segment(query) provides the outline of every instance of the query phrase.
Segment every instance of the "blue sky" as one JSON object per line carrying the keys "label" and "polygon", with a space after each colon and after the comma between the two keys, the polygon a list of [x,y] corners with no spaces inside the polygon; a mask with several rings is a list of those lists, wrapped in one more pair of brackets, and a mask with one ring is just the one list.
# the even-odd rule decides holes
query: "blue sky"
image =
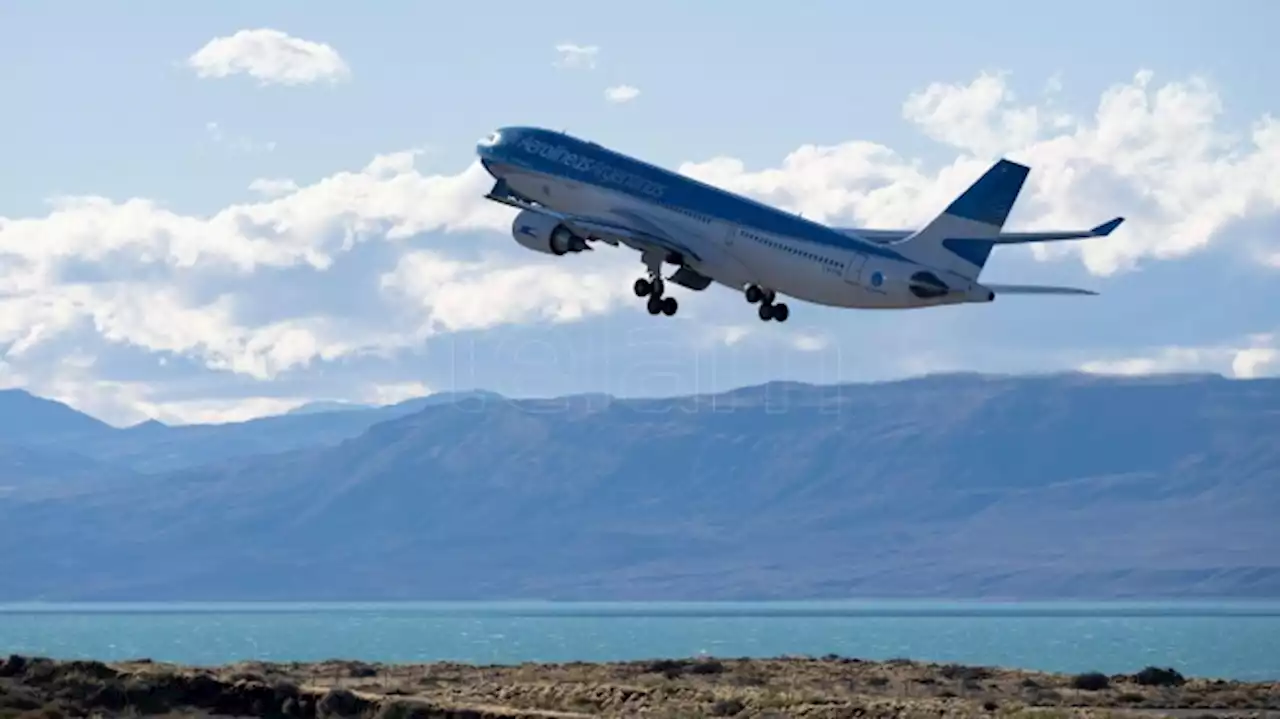
{"label": "blue sky", "polygon": [[[273,412],[313,399],[391,401],[426,392],[480,386],[515,395],[602,392],[649,395],[712,390],[780,378],[819,381],[875,380],[933,371],[1210,371],[1245,377],[1280,372],[1280,127],[1273,83],[1280,64],[1270,46],[1280,4],[1241,1],[1220,12],[1193,2],[966,3],[650,3],[626,5],[581,2],[456,4],[380,2],[376,12],[337,2],[97,3],[52,0],[8,5],[0,14],[0,97],[5,98],[0,180],[0,383],[61,399],[113,422],[222,420]],[[990,305],[902,313],[837,311],[794,303],[788,324],[761,324],[743,298],[723,288],[685,297],[678,318],[651,319],[629,291],[642,266],[622,249],[560,260],[533,256],[510,240],[510,212],[478,199],[487,186],[474,166],[474,140],[505,123],[552,126],[834,224],[912,225],[929,217],[1000,154],[1032,164],[1032,176],[1010,223],[1021,227],[1084,227],[1120,214],[1131,218],[1114,236],[1036,258],[1028,248],[998,249],[985,280],[1082,284],[1102,291],[1096,298],[1008,298]],[[609,101],[607,90],[624,86],[639,91],[626,102]]]}

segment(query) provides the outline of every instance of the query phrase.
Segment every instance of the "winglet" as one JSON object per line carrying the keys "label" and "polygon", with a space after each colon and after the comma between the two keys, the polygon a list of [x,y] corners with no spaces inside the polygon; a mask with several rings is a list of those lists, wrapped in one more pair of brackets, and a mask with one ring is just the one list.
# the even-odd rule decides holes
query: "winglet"
{"label": "winglet", "polygon": [[1124,222],[1125,217],[1118,217],[1101,224],[1090,230],[1091,236],[1100,237],[1108,236]]}

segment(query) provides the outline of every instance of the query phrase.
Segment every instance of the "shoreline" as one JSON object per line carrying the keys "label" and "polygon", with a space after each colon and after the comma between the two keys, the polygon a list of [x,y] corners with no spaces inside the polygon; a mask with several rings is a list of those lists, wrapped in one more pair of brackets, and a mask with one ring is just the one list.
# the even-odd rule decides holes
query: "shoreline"
{"label": "shoreline", "polygon": [[1168,716],[1187,718],[1280,716],[1280,681],[1254,682],[1184,677],[1173,670],[1137,667],[1131,675],[1071,674],[902,660],[872,661],[838,657],[752,659],[692,658],[600,663],[528,663],[516,665],[476,665],[453,662],[385,664],[338,660],[315,662],[249,662],[203,667],[140,660],[109,662],[16,656],[0,659],[0,719],[55,719],[80,716],[311,717],[470,717],[487,719],[652,716],[808,717],[814,719],[846,717],[975,716],[1037,717]]}

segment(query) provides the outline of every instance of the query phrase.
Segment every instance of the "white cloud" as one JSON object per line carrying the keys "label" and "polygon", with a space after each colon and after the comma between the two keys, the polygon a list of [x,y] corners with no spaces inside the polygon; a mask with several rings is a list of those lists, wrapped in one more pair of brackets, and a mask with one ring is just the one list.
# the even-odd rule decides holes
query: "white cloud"
{"label": "white cloud", "polygon": [[621,85],[610,87],[605,90],[605,97],[610,102],[620,104],[630,102],[640,95],[639,89],[629,85]]}
{"label": "white cloud", "polygon": [[[152,419],[171,424],[234,422],[283,413],[309,401],[304,397],[242,396],[237,397],[155,400],[156,386],[148,382],[95,378],[92,358],[72,355],[78,360],[62,367],[62,371],[39,384],[38,394],[62,402],[119,426],[125,426]],[[29,388],[31,384],[29,379],[21,384]]]}
{"label": "white cloud", "polygon": [[1044,94],[1048,96],[1054,96],[1061,92],[1063,88],[1063,82],[1061,73],[1056,73],[1047,79],[1044,88]]}
{"label": "white cloud", "polygon": [[297,397],[286,398],[278,397],[241,397],[230,399],[207,399],[156,403],[142,398],[134,404],[147,419],[154,419],[170,425],[189,424],[204,424],[240,422],[261,417],[282,414],[309,402],[309,398]]}
{"label": "white cloud", "polygon": [[739,160],[721,157],[681,166],[681,172],[799,212],[808,217],[840,224],[915,226],[928,220],[1002,154],[1029,164],[1033,170],[1015,212],[1015,225],[1028,228],[1084,228],[1118,214],[1129,218],[1111,238],[1034,248],[1041,259],[1079,254],[1092,274],[1107,275],[1135,267],[1140,260],[1182,258],[1222,239],[1226,226],[1244,217],[1274,215],[1280,208],[1280,122],[1267,115],[1254,120],[1247,139],[1238,138],[1220,125],[1221,99],[1207,83],[1199,79],[1155,85],[1153,73],[1144,71],[1104,92],[1095,111],[1077,118],[1035,105],[1017,104],[1004,75],[982,75],[967,85],[934,84],[907,98],[903,116],[936,139],[964,153],[953,163],[931,174],[887,147],[860,140],[829,146],[805,145],[788,155],[778,168],[749,172]]}
{"label": "white cloud", "polygon": [[1013,105],[1014,97],[1002,75],[983,74],[966,87],[933,82],[924,90],[909,96],[903,107],[903,115],[932,138],[985,157],[1020,149],[1033,143],[1039,134],[1041,123],[1038,107]]}
{"label": "white cloud", "polygon": [[792,329],[759,323],[747,324],[733,324],[727,325],[715,324],[697,329],[700,336],[699,344],[704,347],[718,345],[729,347],[741,346],[747,343],[757,346],[785,347],[792,350],[808,353],[819,352],[832,346],[831,339],[823,333],[808,329]]}
{"label": "white cloud", "polygon": [[299,189],[295,181],[287,178],[260,178],[250,182],[249,189],[257,193],[266,197],[277,197],[289,194],[295,192]]}
{"label": "white cloud", "polygon": [[731,347],[738,344],[748,337],[753,334],[753,328],[748,326],[740,325],[728,325],[726,326],[714,326],[708,328],[702,333],[707,337],[715,341]]}
{"label": "white cloud", "polygon": [[799,351],[812,352],[820,351],[828,347],[829,341],[827,337],[809,332],[802,331],[795,334],[791,339],[791,346]]}
{"label": "white cloud", "polygon": [[[626,308],[650,322],[630,285],[642,271],[634,253],[608,249],[562,258],[539,256],[517,247],[508,234],[513,211],[482,199],[492,180],[478,164],[435,174],[419,170],[420,152],[408,151],[378,156],[361,169],[341,171],[308,185],[263,177],[249,185],[261,197],[205,215],[183,214],[152,198],[56,197],[48,215],[0,220],[0,382],[63,398],[110,418],[239,416],[303,402],[318,390],[354,401],[419,393],[414,360],[398,359],[439,335],[527,323],[572,323]],[[1086,265],[1098,275],[1119,271],[1141,260],[1181,257],[1226,238],[1222,229],[1235,219],[1274,216],[1280,206],[1280,122],[1257,118],[1250,138],[1234,141],[1218,119],[1219,98],[1206,84],[1196,81],[1156,85],[1149,73],[1107,90],[1096,110],[1062,123],[1063,114],[1044,105],[1017,105],[1001,76],[982,76],[969,85],[931,85],[904,103],[907,118],[962,152],[954,164],[932,171],[886,147],[864,141],[798,148],[773,169],[750,171],[733,157],[682,164],[681,171],[824,221],[911,226],[939,210],[1000,152],[1030,162],[1034,169],[1019,211],[1021,227],[1077,227],[1123,213],[1131,220],[1113,236],[1045,256],[1081,252]],[[1124,352],[1088,364],[1092,370],[1150,371],[1154,368],[1214,367],[1241,376],[1277,371],[1276,342],[1255,337],[1239,346]],[[739,297],[723,315],[684,311],[677,319],[712,342],[740,349],[761,341],[811,353],[830,348],[828,337],[796,317],[788,327],[756,322]]]}
{"label": "white cloud", "polygon": [[[60,346],[91,347],[98,353],[129,350],[163,358],[179,358],[215,372],[269,381],[323,362],[386,353],[413,346],[421,338],[421,318],[380,311],[371,316],[345,314],[334,293],[356,306],[379,302],[378,275],[348,275],[338,263],[372,241],[391,252],[381,272],[394,268],[404,243],[421,234],[453,230],[509,233],[510,210],[482,199],[488,176],[475,164],[455,175],[428,175],[416,170],[413,152],[378,157],[362,170],[340,173],[268,200],[230,206],[209,216],[180,215],[148,199],[113,200],[101,197],[59,198],[49,216],[0,220],[0,273],[7,290],[0,298],[0,344],[7,367],[37,391],[68,391],[52,368]],[[492,288],[483,265],[473,265],[458,280]],[[466,303],[466,288],[434,288],[441,302]],[[574,305],[591,308],[564,286],[564,316],[572,316]],[[151,405],[138,394],[110,394],[134,409]],[[483,315],[489,324],[505,321],[501,309],[490,306]],[[537,271],[525,270],[524,281],[538,283]],[[290,302],[272,299],[283,292]],[[485,296],[471,298],[484,306]]]}
{"label": "white cloud", "polygon": [[424,175],[415,170],[412,153],[380,156],[360,171],[338,173],[270,201],[232,205],[208,217],[175,214],[152,200],[136,198],[119,202],[97,196],[60,198],[49,216],[0,221],[0,252],[9,255],[16,264],[9,271],[11,279],[32,288],[47,284],[59,263],[111,261],[116,272],[130,267],[160,265],[189,269],[199,263],[204,271],[250,272],[260,267],[286,267],[304,264],[320,269],[331,266],[336,254],[349,251],[353,245],[372,238],[398,240],[432,230],[508,230],[510,211],[482,199],[489,177],[476,162],[457,175]]}
{"label": "white cloud", "polygon": [[1087,362],[1079,366],[1082,371],[1099,374],[1142,375],[1175,372],[1212,372],[1243,379],[1280,373],[1280,346],[1275,335],[1261,334],[1249,337],[1239,346],[1165,347],[1141,354]]}
{"label": "white cloud", "polygon": [[1267,347],[1251,347],[1237,351],[1232,360],[1231,371],[1234,376],[1242,378],[1251,378],[1265,375],[1280,371],[1280,349],[1274,346]]}
{"label": "white cloud", "polygon": [[599,51],[598,46],[586,46],[569,43],[562,43],[555,46],[555,51],[559,54],[554,66],[568,69],[594,69]]}
{"label": "white cloud", "polygon": [[335,49],[328,44],[301,39],[278,30],[264,28],[240,30],[232,35],[214,38],[187,59],[187,64],[200,78],[222,78],[237,74],[246,74],[255,78],[262,84],[302,85],[323,81],[336,82],[348,79],[351,73],[347,64]]}
{"label": "white cloud", "polygon": [[463,262],[451,259],[437,252],[415,251],[403,256],[396,268],[381,277],[381,287],[418,304],[422,312],[418,333],[423,336],[441,332],[488,329],[498,325],[534,321],[569,322],[604,313],[625,302],[634,300],[630,285],[639,272],[629,264],[615,266],[612,272],[600,272],[594,264],[576,268],[563,261],[550,260],[501,263],[493,261]]}
{"label": "white cloud", "polygon": [[361,394],[365,400],[376,405],[388,405],[432,394],[433,390],[427,384],[415,381],[371,385]]}

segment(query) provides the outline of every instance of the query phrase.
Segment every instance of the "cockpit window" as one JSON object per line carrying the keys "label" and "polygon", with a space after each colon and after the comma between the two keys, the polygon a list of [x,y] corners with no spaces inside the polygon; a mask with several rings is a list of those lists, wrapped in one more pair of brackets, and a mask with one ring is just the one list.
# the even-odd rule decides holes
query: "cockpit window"
{"label": "cockpit window", "polygon": [[479,144],[487,146],[492,146],[497,144],[501,137],[500,132],[494,131],[480,141]]}

